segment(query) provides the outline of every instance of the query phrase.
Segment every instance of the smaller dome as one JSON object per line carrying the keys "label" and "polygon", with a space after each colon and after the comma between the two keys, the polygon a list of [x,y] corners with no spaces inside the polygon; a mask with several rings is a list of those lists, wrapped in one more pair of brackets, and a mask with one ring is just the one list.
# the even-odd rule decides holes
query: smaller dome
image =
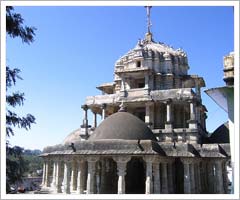
{"label": "smaller dome", "polygon": [[229,141],[229,126],[228,122],[225,122],[225,123],[219,126],[212,134],[209,138],[209,143],[229,143],[230,139]]}
{"label": "smaller dome", "polygon": [[135,116],[129,113],[125,112],[118,112],[114,114],[113,114],[105,119],[95,130],[93,133],[89,138],[89,140],[94,141],[92,140],[112,139],[116,139],[135,140],[152,140],[156,141],[156,139],[154,135],[151,130],[147,127],[145,123]]}
{"label": "smaller dome", "polygon": [[80,128],[77,129],[72,132],[66,137],[62,143],[64,145],[73,143],[77,141],[80,141],[81,140],[80,135]]}

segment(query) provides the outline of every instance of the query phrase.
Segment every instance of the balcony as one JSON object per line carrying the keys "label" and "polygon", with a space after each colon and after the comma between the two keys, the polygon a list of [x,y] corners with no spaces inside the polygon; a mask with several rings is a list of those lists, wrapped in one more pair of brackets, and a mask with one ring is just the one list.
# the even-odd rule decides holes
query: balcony
{"label": "balcony", "polygon": [[104,103],[109,104],[115,104],[119,99],[119,94],[109,94],[107,95],[102,95],[90,96],[86,97],[86,101],[84,102],[88,105],[92,105],[95,104],[100,105]]}
{"label": "balcony", "polygon": [[166,90],[159,90],[151,91],[149,96],[148,94],[148,90],[144,88],[134,88],[136,89],[132,89],[126,90],[124,93],[123,91],[117,94],[95,95],[97,96],[88,96],[85,103],[88,105],[100,105],[105,103],[106,104],[115,104],[119,102],[123,99],[124,99],[124,101],[132,102],[139,101],[147,101],[151,99],[152,99],[156,101],[164,101],[168,99],[183,100],[187,100],[192,98],[196,95],[192,90],[191,88],[174,89]]}
{"label": "balcony", "polygon": [[146,93],[146,89],[142,88],[134,88],[136,89],[132,89],[126,90],[127,96],[127,97],[131,97],[129,98],[134,97],[143,97]]}
{"label": "balcony", "polygon": [[179,89],[176,89],[160,90],[151,91],[150,94],[153,100],[165,100],[170,99],[183,100],[188,99],[195,96],[196,95],[192,90],[191,88],[183,88]]}
{"label": "balcony", "polygon": [[151,69],[147,67],[137,67],[133,68],[116,68],[115,71],[116,74],[127,73],[142,72],[146,71],[150,71]]}

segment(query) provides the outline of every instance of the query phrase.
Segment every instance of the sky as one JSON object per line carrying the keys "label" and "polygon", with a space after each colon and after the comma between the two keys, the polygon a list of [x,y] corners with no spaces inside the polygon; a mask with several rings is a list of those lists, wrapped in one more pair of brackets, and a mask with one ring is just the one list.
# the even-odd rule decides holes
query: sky
{"label": "sky", "polygon": [[[92,96],[102,94],[95,88],[100,84],[113,81],[114,64],[118,58],[126,53],[136,45],[139,38],[143,39],[147,29],[146,12],[144,6],[124,6],[120,7],[102,6],[69,6],[65,7],[53,6],[16,6],[14,11],[21,14],[26,25],[37,27],[35,41],[29,45],[25,44],[18,38],[6,38],[6,61],[8,66],[20,68],[23,80],[19,80],[12,91],[21,91],[25,93],[26,100],[23,107],[14,109],[21,117],[29,113],[35,116],[36,122],[29,131],[21,129],[15,129],[15,135],[9,139],[11,146],[17,145],[29,149],[41,149],[45,147],[61,143],[67,135],[82,124],[83,114],[81,107],[84,103],[86,96]],[[152,32],[155,41],[163,42],[176,48],[183,48],[187,52],[190,69],[188,74],[195,74],[204,78],[206,85],[202,90],[202,102],[208,108],[207,129],[210,132],[214,131],[218,126],[227,121],[227,113],[215,104],[203,91],[207,89],[226,85],[223,81],[223,56],[234,50],[234,44],[233,33],[234,29],[233,20],[233,8],[225,6],[197,7],[175,6],[171,7],[163,6],[154,6],[151,11]],[[89,114],[90,121],[93,116]]]}

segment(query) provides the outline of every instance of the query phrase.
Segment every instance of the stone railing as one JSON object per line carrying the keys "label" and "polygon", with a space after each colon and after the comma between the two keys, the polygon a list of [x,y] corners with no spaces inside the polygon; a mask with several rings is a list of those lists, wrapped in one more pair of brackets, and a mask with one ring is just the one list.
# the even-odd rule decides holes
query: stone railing
{"label": "stone railing", "polygon": [[127,93],[127,97],[141,97],[145,95],[146,94],[146,90],[143,88],[138,88],[134,89],[131,89],[126,91]]}
{"label": "stone railing", "polygon": [[107,94],[109,95],[104,95],[90,96],[86,97],[86,99],[85,103],[88,105],[90,105],[95,104],[100,105],[104,103],[108,104],[112,104],[116,103],[119,99],[119,94]]}
{"label": "stone railing", "polygon": [[90,105],[100,105],[105,103],[106,104],[115,104],[121,101],[121,98],[125,98],[125,100],[134,101],[138,99],[146,98],[150,97],[154,100],[160,101],[164,101],[169,99],[184,100],[190,99],[194,97],[196,97],[196,95],[192,90],[191,88],[174,89],[164,90],[158,90],[152,91],[150,92],[150,96],[148,96],[148,91],[144,88],[136,88],[134,89],[130,89],[125,91],[126,96],[121,96],[121,93],[117,94],[108,94],[104,95],[88,96],[86,99],[85,104]]}
{"label": "stone railing", "polygon": [[115,69],[115,73],[119,73],[132,72],[142,71],[146,71],[151,70],[147,67],[141,67],[137,68],[139,67],[135,67],[133,68],[117,68]]}
{"label": "stone railing", "polygon": [[180,128],[174,128],[170,131],[166,129],[154,129],[152,130],[153,132],[160,142],[174,142],[172,141],[179,142],[183,142],[198,143],[199,139],[199,136],[198,129]]}
{"label": "stone railing", "polygon": [[191,88],[182,88],[180,89],[175,89],[161,90],[151,91],[150,94],[153,100],[162,100],[173,99],[177,99],[177,100],[193,98],[195,95]]}
{"label": "stone railing", "polygon": [[170,131],[167,129],[155,129],[151,130],[154,131],[152,132],[156,134],[161,133],[173,133],[173,132],[177,134],[179,133],[183,134],[181,133],[195,133],[197,129],[182,128],[174,128]]}

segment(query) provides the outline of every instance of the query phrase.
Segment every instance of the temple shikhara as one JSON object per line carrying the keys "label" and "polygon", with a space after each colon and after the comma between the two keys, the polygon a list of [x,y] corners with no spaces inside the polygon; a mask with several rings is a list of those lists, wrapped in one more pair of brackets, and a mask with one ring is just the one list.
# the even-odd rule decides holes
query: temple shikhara
{"label": "temple shikhara", "polygon": [[[209,138],[206,128],[207,109],[204,105],[201,98],[201,88],[205,86],[204,78],[188,74],[189,67],[187,54],[181,49],[175,49],[161,42],[156,42],[151,31],[150,13],[151,7],[147,5],[147,30],[144,38],[136,42],[136,46],[115,62],[113,82],[104,83],[96,87],[103,93],[100,95],[88,96],[82,108],[84,112],[84,118],[80,128],[68,135],[62,144],[46,147],[42,156],[44,160],[42,190],[48,193],[83,194],[206,194],[212,193],[217,194],[228,193],[227,163],[230,159],[230,144],[223,139],[215,142]],[[92,124],[89,123],[89,114],[93,117]],[[98,124],[97,115],[101,116],[102,121]]]}

